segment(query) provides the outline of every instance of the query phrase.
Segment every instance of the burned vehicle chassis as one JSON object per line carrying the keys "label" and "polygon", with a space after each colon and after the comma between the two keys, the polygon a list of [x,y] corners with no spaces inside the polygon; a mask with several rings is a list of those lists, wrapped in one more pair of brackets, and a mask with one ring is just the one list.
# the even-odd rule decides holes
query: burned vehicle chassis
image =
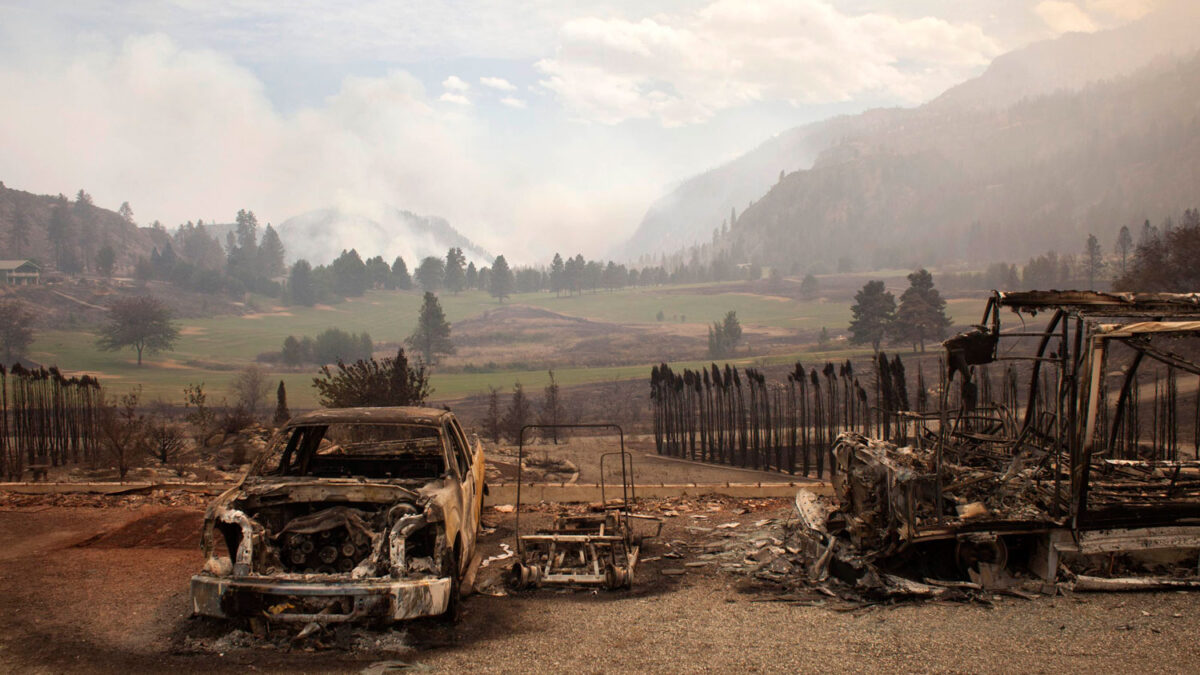
{"label": "burned vehicle chassis", "polygon": [[470,444],[450,412],[420,408],[367,408],[319,411],[292,419],[239,483],[216,500],[207,510],[201,544],[206,560],[203,570],[191,579],[193,613],[218,618],[242,617],[272,621],[319,624],[358,621],[390,621],[443,614],[456,608],[462,579],[468,574],[477,539],[483,487],[482,449],[477,440]]}

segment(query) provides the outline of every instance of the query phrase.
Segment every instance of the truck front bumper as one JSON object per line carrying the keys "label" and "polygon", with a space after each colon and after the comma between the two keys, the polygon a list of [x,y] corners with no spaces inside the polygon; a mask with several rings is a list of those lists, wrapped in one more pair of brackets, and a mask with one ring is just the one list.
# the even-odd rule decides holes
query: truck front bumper
{"label": "truck front bumper", "polygon": [[286,622],[347,622],[372,619],[394,621],[443,614],[449,606],[452,583],[449,578],[414,579],[358,579],[344,581],[304,581],[246,577],[228,578],[199,573],[190,579],[193,614],[220,618],[257,617]]}

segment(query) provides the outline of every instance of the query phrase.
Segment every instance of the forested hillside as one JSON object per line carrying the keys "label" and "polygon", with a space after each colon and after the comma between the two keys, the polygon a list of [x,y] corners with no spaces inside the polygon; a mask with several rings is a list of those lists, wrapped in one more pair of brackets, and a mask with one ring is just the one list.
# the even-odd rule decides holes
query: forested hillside
{"label": "forested hillside", "polygon": [[98,268],[97,257],[101,249],[108,247],[114,254],[116,268],[131,267],[140,256],[150,256],[158,238],[165,242],[166,233],[139,228],[133,223],[133,214],[128,204],[123,204],[120,213],[95,205],[85,190],[79,190],[74,197],[39,195],[7,187],[0,183],[0,259],[32,258],[47,267],[69,273],[94,272]]}
{"label": "forested hillside", "polygon": [[812,169],[789,174],[740,217],[721,247],[734,251],[734,256],[792,271],[844,256],[860,261],[860,267],[908,266],[950,260],[986,261],[1023,258],[1046,249],[1079,250],[1089,232],[1109,242],[1119,227],[1176,214],[1200,198],[1200,98],[1200,56],[1151,67],[1130,77],[1022,102],[1000,112],[982,110],[936,115],[914,111],[885,134],[850,137],[822,154]]}

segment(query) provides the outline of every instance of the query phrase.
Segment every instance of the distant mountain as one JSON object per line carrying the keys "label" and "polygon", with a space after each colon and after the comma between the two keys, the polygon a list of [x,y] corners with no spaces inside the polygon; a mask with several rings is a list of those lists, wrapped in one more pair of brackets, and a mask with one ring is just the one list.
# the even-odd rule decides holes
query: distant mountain
{"label": "distant mountain", "polygon": [[1137,72],[1158,59],[1184,56],[1196,48],[1195,31],[1200,22],[1200,4],[1192,0],[1173,0],[1139,20],[1116,29],[1092,33],[1069,33],[1052,40],[1041,41],[996,57],[983,74],[950,89],[923,107],[932,112],[945,109],[996,108],[1007,107],[1022,100],[1066,90],[1076,90],[1092,82],[1121,78]]}
{"label": "distant mountain", "polygon": [[780,170],[788,172],[809,167],[821,151],[842,136],[868,129],[884,121],[892,111],[878,110],[855,116],[843,116],[786,131],[768,140],[752,151],[727,163],[687,180],[652,204],[632,237],[611,251],[610,257],[620,260],[635,260],[644,253],[653,256],[661,252],[673,252],[690,245],[710,241],[714,230],[728,220],[732,209],[742,210],[751,201],[761,196],[777,180]]}
{"label": "distant mountain", "polygon": [[964,259],[977,261],[1020,260],[1052,248],[1066,254],[1082,251],[1087,234],[1095,233],[1108,251],[1120,225],[1135,227],[1148,217],[1155,222],[1200,202],[1200,55],[1178,61],[1158,62],[1128,77],[1098,82],[1082,89],[1026,99],[1003,110],[981,108],[933,114],[926,110],[912,111],[884,133],[847,137],[821,154],[811,169],[790,174],[741,215],[724,245],[738,257],[800,273],[845,257],[856,261],[859,268],[905,267]]}
{"label": "distant mountain", "polygon": [[410,270],[414,269],[421,259],[428,256],[444,257],[450,247],[461,247],[467,260],[480,264],[490,265],[494,257],[489,252],[476,245],[456,230],[444,219],[434,216],[420,216],[391,206],[367,215],[338,208],[328,208],[312,211],[287,219],[276,227],[290,261],[303,258],[316,265],[329,263],[345,249],[356,249],[364,259],[380,254],[390,264],[397,255],[403,257]]}
{"label": "distant mountain", "polygon": [[1069,34],[1053,40],[1036,43],[996,58],[983,74],[949,90],[932,101],[916,109],[880,109],[814,123],[780,133],[744,155],[686,181],[651,205],[633,236],[612,251],[613,258],[633,260],[644,254],[671,253],[691,244],[710,242],[713,230],[729,217],[732,208],[740,214],[749,202],[760,199],[777,182],[781,169],[788,173],[811,168],[821,153],[850,139],[886,144],[894,133],[904,133],[913,126],[938,126],[949,117],[980,110],[998,111],[1025,100],[1063,91],[1076,91],[1092,82],[1130,75],[1159,59],[1178,57],[1195,48],[1194,33],[1200,22],[1200,4],[1190,0],[1174,0],[1158,11],[1121,28],[1089,34]]}

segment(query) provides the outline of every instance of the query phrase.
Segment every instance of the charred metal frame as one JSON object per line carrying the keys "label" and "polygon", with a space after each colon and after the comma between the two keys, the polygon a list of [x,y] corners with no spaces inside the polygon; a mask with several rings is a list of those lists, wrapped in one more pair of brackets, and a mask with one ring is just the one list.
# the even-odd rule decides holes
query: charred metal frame
{"label": "charred metal frame", "polygon": [[[642,539],[658,536],[663,523],[662,519],[633,513],[631,508],[632,500],[636,499],[633,476],[632,455],[625,449],[623,429],[616,424],[534,424],[522,426],[518,440],[518,466],[517,507],[514,528],[515,547],[518,559],[510,568],[510,583],[519,588],[540,586],[544,584],[572,586],[600,586],[611,589],[632,587]],[[558,516],[550,530],[522,536],[520,526],[520,497],[523,467],[525,432],[532,429],[616,429],[620,440],[620,451],[600,454],[601,513],[596,515]],[[618,456],[620,462],[622,493],[620,505],[614,508],[608,506],[605,466],[605,459]],[[657,529],[650,535],[636,536],[633,525],[633,520],[643,520],[658,524]],[[568,559],[579,564],[565,565]]]}
{"label": "charred metal frame", "polygon": [[[1177,500],[1158,509],[1122,507],[1101,512],[1089,508],[1089,492],[1094,460],[1105,450],[1114,446],[1126,417],[1131,388],[1135,385],[1139,366],[1148,358],[1200,376],[1200,365],[1149,344],[1150,335],[1200,335],[1200,294],[1134,293],[1106,293],[1090,291],[1054,291],[996,292],[990,297],[976,331],[946,341],[951,371],[964,373],[963,387],[970,386],[971,366],[1000,361],[1031,361],[1028,395],[1016,445],[1039,429],[1037,406],[1043,363],[1058,367],[1057,415],[1053,415],[1054,497],[1052,516],[1065,517],[1073,530],[1102,528],[1122,523],[1167,524],[1182,517],[1200,516],[1200,500]],[[1107,440],[1098,438],[1106,362],[1112,341],[1123,343],[1136,351],[1124,378]],[[1031,315],[1046,311],[1055,312],[1042,332],[1005,332],[1001,330],[1000,308]],[[1040,337],[1033,355],[1001,355],[1001,339]],[[1147,469],[1166,467],[1164,462],[1123,460],[1127,464]],[[1099,319],[1134,319],[1126,323],[1101,323]],[[1057,337],[1057,351],[1046,354]],[[940,477],[941,452],[935,469]],[[1065,449],[1067,461],[1064,468],[1061,454]],[[1067,483],[1062,482],[1065,467]]]}

